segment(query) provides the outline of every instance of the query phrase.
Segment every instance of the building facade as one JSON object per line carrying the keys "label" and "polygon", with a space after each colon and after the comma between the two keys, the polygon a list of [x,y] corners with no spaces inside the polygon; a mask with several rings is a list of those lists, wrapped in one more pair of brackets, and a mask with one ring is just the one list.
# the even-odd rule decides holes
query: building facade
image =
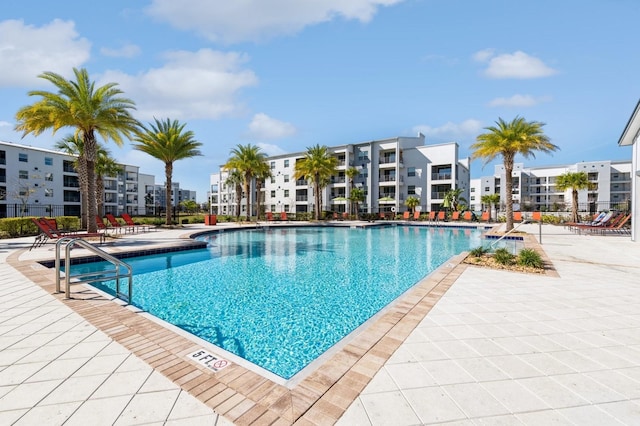
{"label": "building facade", "polygon": [[[557,190],[556,181],[559,176],[568,172],[585,172],[591,185],[590,189],[578,191],[579,210],[593,212],[611,209],[628,210],[631,198],[631,163],[623,161],[594,161],[592,162],[581,162],[569,165],[550,166],[526,168],[523,163],[515,163],[512,178],[513,191],[511,195],[515,211],[570,211],[572,200],[571,190],[563,191]],[[482,196],[492,194],[500,194],[501,210],[504,210],[504,201],[507,195],[503,183],[506,178],[504,165],[496,165],[494,175],[471,180],[471,197],[470,202],[473,210],[479,211],[483,209]]]}
{"label": "building facade", "polygon": [[632,240],[637,242],[640,238],[640,147],[638,141],[640,134],[640,102],[638,102],[618,142],[619,146],[632,146],[631,175],[631,191],[632,195],[631,222],[631,236]]}
{"label": "building facade", "polygon": [[[421,200],[417,209],[422,211],[441,210],[446,191],[456,188],[462,189],[461,198],[469,199],[469,159],[459,160],[457,143],[426,145],[424,135],[414,137],[400,137],[329,147],[329,152],[337,158],[337,171],[321,194],[323,211],[348,212],[352,188],[358,188],[364,192],[364,201],[358,204],[361,213],[400,212],[407,210],[405,202],[410,195]],[[294,178],[296,162],[304,159],[305,151],[269,157],[268,161],[273,176],[265,182],[261,191],[261,203],[266,211],[277,213],[310,213],[314,211],[315,198],[312,184],[306,180]],[[212,174],[210,180],[211,213],[235,215],[237,211],[236,185],[227,185],[228,171],[221,169],[218,173]],[[355,168],[359,173],[351,182],[345,172],[350,168]],[[246,214],[246,193],[241,196],[240,215]],[[253,205],[257,196],[252,189],[251,200]]]}
{"label": "building facade", "polygon": [[[79,180],[74,165],[77,157],[57,151],[0,141],[0,218],[27,216],[79,216],[81,205]],[[104,212],[119,215],[123,213],[138,215],[146,215],[147,186],[153,185],[154,176],[141,174],[138,166],[120,164],[121,171],[115,176],[103,176],[104,188]],[[195,191],[181,190],[177,184],[178,203],[183,198],[195,199]]]}

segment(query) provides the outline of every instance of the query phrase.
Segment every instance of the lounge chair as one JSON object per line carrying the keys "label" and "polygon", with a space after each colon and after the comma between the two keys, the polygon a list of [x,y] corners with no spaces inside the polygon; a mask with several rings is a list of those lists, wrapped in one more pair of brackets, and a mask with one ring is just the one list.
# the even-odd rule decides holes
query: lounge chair
{"label": "lounge chair", "polygon": [[451,220],[454,221],[458,221],[460,218],[460,213],[459,211],[455,211],[452,213]]}
{"label": "lounge chair", "polygon": [[540,211],[534,211],[532,214],[532,220],[535,221],[541,221],[542,216]]}
{"label": "lounge chair", "polygon": [[440,221],[444,221],[446,218],[446,212],[444,211],[439,211],[437,216],[437,220]]}
{"label": "lounge chair", "polygon": [[630,218],[630,215],[618,214],[620,215],[615,215],[605,221],[604,219],[596,224],[589,226],[584,225],[582,226],[576,226],[574,229],[578,231],[578,233],[586,232],[591,233],[595,233],[595,232],[603,234],[609,231],[619,232],[626,223]]}
{"label": "lounge chair", "polygon": [[513,221],[516,222],[522,222],[522,212],[518,211],[514,212],[513,213]]}
{"label": "lounge chair", "polygon": [[430,211],[428,216],[428,220],[430,221],[434,221],[436,217],[436,212],[434,211]]}
{"label": "lounge chair", "polygon": [[120,229],[124,230],[125,234],[127,232],[135,232],[135,226],[123,225],[117,220],[113,214],[106,214],[105,216],[113,229]]}
{"label": "lounge chair", "polygon": [[283,212],[280,213],[280,218],[282,221],[286,221],[288,220],[287,217],[287,213],[283,211]]}
{"label": "lounge chair", "polygon": [[578,230],[581,228],[587,227],[602,226],[606,224],[611,220],[614,215],[613,211],[606,212],[608,213],[603,212],[597,215],[592,221],[575,223],[573,222],[568,222],[564,224],[565,228],[572,230]]}
{"label": "lounge chair", "polygon": [[468,221],[472,221],[473,217],[473,213],[470,211],[465,211],[463,214],[463,220]]}
{"label": "lounge chair", "polygon": [[132,227],[135,229],[133,230],[138,230],[142,229],[143,233],[149,231],[149,226],[145,224],[136,224],[133,220],[130,215],[126,213],[122,213],[121,216],[127,226]]}
{"label": "lounge chair", "polygon": [[266,212],[265,214],[267,222],[268,221],[272,221],[274,220],[273,213],[271,212]]}
{"label": "lounge chair", "polygon": [[414,211],[413,218],[415,220],[419,220],[420,218],[421,213],[418,211]]}
{"label": "lounge chair", "polygon": [[57,221],[45,218],[32,218],[32,222],[36,225],[41,232],[35,239],[29,250],[42,246],[49,240],[56,240],[65,237],[84,238],[99,237],[101,245],[104,241],[105,233],[98,232],[94,233],[71,231],[62,231],[57,228]]}
{"label": "lounge chair", "polygon": [[409,211],[405,211],[404,213],[403,211],[403,220],[410,220],[411,215]]}
{"label": "lounge chair", "polygon": [[347,212],[343,212],[342,215],[343,220],[345,220],[349,218],[349,213]]}
{"label": "lounge chair", "polygon": [[485,222],[489,222],[490,220],[490,212],[485,212],[487,211],[483,212],[482,211],[481,220],[481,221]]}

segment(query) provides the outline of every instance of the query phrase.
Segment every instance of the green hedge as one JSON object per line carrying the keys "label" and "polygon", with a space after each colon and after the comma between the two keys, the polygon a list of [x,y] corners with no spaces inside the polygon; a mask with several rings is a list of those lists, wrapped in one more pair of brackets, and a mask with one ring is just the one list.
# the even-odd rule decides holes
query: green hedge
{"label": "green hedge", "polygon": [[[30,217],[8,218],[0,219],[0,238],[11,238],[35,235],[39,234],[40,232],[36,225],[32,221],[33,217],[29,216]],[[80,225],[80,218],[73,216],[60,216],[55,218],[59,229],[78,229]]]}

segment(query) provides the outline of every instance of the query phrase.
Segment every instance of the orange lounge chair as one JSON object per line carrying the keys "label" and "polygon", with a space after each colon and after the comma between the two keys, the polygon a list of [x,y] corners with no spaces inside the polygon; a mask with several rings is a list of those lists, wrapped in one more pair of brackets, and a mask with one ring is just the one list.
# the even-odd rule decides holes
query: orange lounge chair
{"label": "orange lounge chair", "polygon": [[266,212],[265,215],[267,221],[272,221],[274,220],[273,215],[273,213],[271,212]]}
{"label": "orange lounge chair", "polygon": [[446,217],[446,212],[444,211],[439,211],[437,216],[437,220],[440,221],[444,221]]}
{"label": "orange lounge chair", "polygon": [[133,227],[135,229],[141,229],[144,231],[142,232],[147,232],[149,230],[149,226],[144,224],[136,224],[133,220],[130,215],[126,213],[121,213],[121,218],[123,219],[127,226]]}
{"label": "orange lounge chair", "polygon": [[463,214],[463,220],[468,221],[472,221],[472,218],[473,216],[471,211],[465,211]]}
{"label": "orange lounge chair", "polygon": [[348,219],[349,217],[349,213],[347,212],[343,212],[342,214],[342,218],[344,219]]}
{"label": "orange lounge chair", "polygon": [[282,221],[286,221],[288,220],[287,217],[287,213],[283,211],[283,212],[280,213],[280,218]]}
{"label": "orange lounge chair", "polygon": [[419,220],[420,218],[421,213],[418,211],[414,211],[413,218],[415,220]]}
{"label": "orange lounge chair", "polygon": [[410,220],[411,215],[409,211],[405,211],[404,213],[403,211],[403,220]]}
{"label": "orange lounge chair", "polygon": [[518,211],[514,212],[513,213],[513,221],[516,222],[522,222],[522,212]]}
{"label": "orange lounge chair", "polygon": [[486,212],[486,211],[482,213],[481,217],[481,221],[485,222],[489,222],[490,220],[490,212]]}
{"label": "orange lounge chair", "polygon": [[540,221],[542,216],[540,211],[534,211],[532,214],[532,220],[536,221]]}
{"label": "orange lounge chair", "polygon": [[454,221],[458,221],[460,218],[460,213],[459,211],[455,211],[452,213],[451,220]]}
{"label": "orange lounge chair", "polygon": [[428,220],[430,221],[434,221],[436,217],[436,212],[434,211],[430,211],[428,216]]}

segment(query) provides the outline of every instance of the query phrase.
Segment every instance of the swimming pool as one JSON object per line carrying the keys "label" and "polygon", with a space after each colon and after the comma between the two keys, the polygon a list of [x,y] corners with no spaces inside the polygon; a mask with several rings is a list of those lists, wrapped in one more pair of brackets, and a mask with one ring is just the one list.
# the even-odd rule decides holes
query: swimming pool
{"label": "swimming pool", "polygon": [[[290,378],[455,254],[482,245],[482,232],[474,229],[387,226],[363,228],[331,227],[295,227],[213,233],[198,238],[208,242],[209,248],[127,259],[134,269],[133,304],[157,317],[189,332],[286,379]],[[73,271],[101,270],[103,263],[75,265]],[[113,294],[114,282],[95,284],[101,289]]]}

